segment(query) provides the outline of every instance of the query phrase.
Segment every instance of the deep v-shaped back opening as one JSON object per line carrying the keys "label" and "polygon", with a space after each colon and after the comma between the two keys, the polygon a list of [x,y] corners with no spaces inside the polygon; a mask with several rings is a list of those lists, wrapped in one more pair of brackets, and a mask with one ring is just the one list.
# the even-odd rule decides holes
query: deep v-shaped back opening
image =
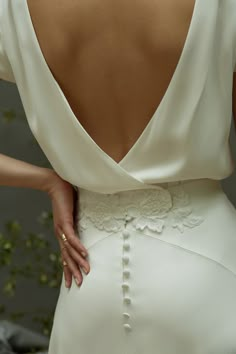
{"label": "deep v-shaped back opening", "polygon": [[185,53],[187,49],[196,20],[195,21],[196,15],[199,0],[195,0],[194,3],[192,15],[189,27],[187,32],[182,50],[171,78],[163,96],[154,113],[148,122],[135,142],[121,160],[117,162],[100,147],[87,132],[74,113],[63,91],[58,82],[51,71],[42,51],[38,38],[36,34],[33,22],[31,16],[27,0],[21,2],[25,7],[26,17],[27,15],[29,26],[29,31],[32,35],[33,42],[35,43],[35,47],[38,53],[39,58],[42,64],[42,68],[47,72],[48,78],[50,80],[55,84],[55,88],[59,91],[61,97],[66,106],[68,112],[68,116],[77,124],[79,129],[82,129],[84,133],[97,150],[107,158],[108,160],[116,165],[121,165],[129,156],[141,142],[145,137],[151,125],[158,116],[168,97],[168,94],[172,86],[174,85],[181,67]]}

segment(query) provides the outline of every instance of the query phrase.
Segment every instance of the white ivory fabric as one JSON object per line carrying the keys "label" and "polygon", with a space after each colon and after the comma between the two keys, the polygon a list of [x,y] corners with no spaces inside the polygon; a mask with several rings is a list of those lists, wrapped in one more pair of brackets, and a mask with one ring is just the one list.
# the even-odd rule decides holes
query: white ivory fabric
{"label": "white ivory fabric", "polygon": [[81,240],[88,250],[91,270],[87,276],[84,272],[83,283],[79,289],[74,281],[69,291],[62,282],[55,314],[49,349],[49,354],[214,354],[236,354],[236,211],[222,190],[219,182],[207,179],[189,181],[168,183],[152,189],[124,191],[113,194],[103,194],[80,189],[79,207],[77,226]]}
{"label": "white ivory fabric", "polygon": [[80,289],[73,280],[71,289],[66,289],[63,278],[55,313],[54,322],[50,339],[49,354],[236,354],[236,210],[223,191],[220,181],[233,173],[234,165],[229,144],[229,136],[232,117],[232,92],[233,74],[236,70],[236,0],[196,0],[192,19],[182,54],[165,95],[142,134],[120,163],[116,162],[103,151],[88,134],[73,113],[62,90],[50,70],[39,46],[26,0],[0,0],[0,78],[16,83],[21,97],[30,129],[56,172],[76,188],[78,195],[76,225],[78,236],[89,251],[90,274],[85,275]]}
{"label": "white ivory fabric", "polygon": [[106,154],[85,131],[73,113],[60,87],[54,78],[41,52],[25,0],[1,0],[0,77],[16,81],[31,130],[56,172],[75,186],[101,193],[113,193],[119,191],[149,187],[150,184],[200,178],[222,179],[228,177],[234,170],[229,144],[229,135],[232,116],[232,84],[233,72],[236,68],[236,0],[196,0],[193,16],[183,51],[170,84],[160,104],[140,137],[125,157],[118,164]]}

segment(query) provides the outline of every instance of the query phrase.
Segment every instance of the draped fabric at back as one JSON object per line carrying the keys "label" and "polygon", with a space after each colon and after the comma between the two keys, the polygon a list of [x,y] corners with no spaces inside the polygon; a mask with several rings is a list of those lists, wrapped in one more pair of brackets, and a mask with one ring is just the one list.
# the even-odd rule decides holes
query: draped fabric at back
{"label": "draped fabric at back", "polygon": [[93,140],[75,117],[60,87],[52,75],[40,49],[30,16],[26,1],[18,0],[1,0],[0,73],[3,78],[11,80],[13,74],[18,88],[31,130],[56,172],[63,178],[76,186],[100,193],[112,193],[131,189],[150,188],[154,184],[190,179],[207,178],[219,180],[228,177],[234,169],[229,143],[229,136],[232,119],[232,87],[233,73],[236,68],[236,0],[196,0],[193,16],[184,48],[173,77],[160,105],[134,146],[120,163],[117,163],[104,152]]}

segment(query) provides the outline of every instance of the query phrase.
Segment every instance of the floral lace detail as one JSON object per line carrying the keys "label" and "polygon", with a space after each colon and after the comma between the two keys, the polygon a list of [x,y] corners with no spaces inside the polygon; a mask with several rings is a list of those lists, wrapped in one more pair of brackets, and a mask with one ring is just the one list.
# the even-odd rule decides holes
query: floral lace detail
{"label": "floral lace detail", "polygon": [[174,184],[169,188],[164,188],[156,185],[155,188],[121,192],[110,194],[102,194],[89,191],[80,195],[79,212],[78,220],[80,229],[85,229],[92,225],[100,230],[105,230],[108,232],[116,232],[123,229],[125,224],[128,223],[136,230],[143,230],[148,229],[157,233],[161,234],[164,228],[167,224],[167,219],[172,221],[170,223],[173,228],[177,228],[182,234],[186,227],[192,228],[203,222],[203,218],[193,214],[188,195],[184,190],[179,181]]}

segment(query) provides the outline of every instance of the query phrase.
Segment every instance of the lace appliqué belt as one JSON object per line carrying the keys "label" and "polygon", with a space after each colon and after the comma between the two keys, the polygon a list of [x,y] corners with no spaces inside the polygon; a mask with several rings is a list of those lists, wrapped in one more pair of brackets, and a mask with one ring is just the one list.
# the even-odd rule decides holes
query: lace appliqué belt
{"label": "lace appliqu\u00e9 belt", "polygon": [[170,219],[170,225],[183,233],[186,227],[191,228],[195,227],[203,222],[203,217],[198,215],[194,214],[190,203],[189,196],[185,191],[180,181],[174,183],[172,182],[170,187],[165,188],[158,186],[154,188],[128,191],[111,194],[102,194],[89,191],[80,194],[79,201],[79,212],[78,216],[79,228],[85,229],[91,226],[95,227],[100,230],[104,230],[108,232],[116,232],[122,230],[127,223],[132,226],[134,230],[143,230],[146,228],[157,233],[161,234],[165,226],[167,218]]}

